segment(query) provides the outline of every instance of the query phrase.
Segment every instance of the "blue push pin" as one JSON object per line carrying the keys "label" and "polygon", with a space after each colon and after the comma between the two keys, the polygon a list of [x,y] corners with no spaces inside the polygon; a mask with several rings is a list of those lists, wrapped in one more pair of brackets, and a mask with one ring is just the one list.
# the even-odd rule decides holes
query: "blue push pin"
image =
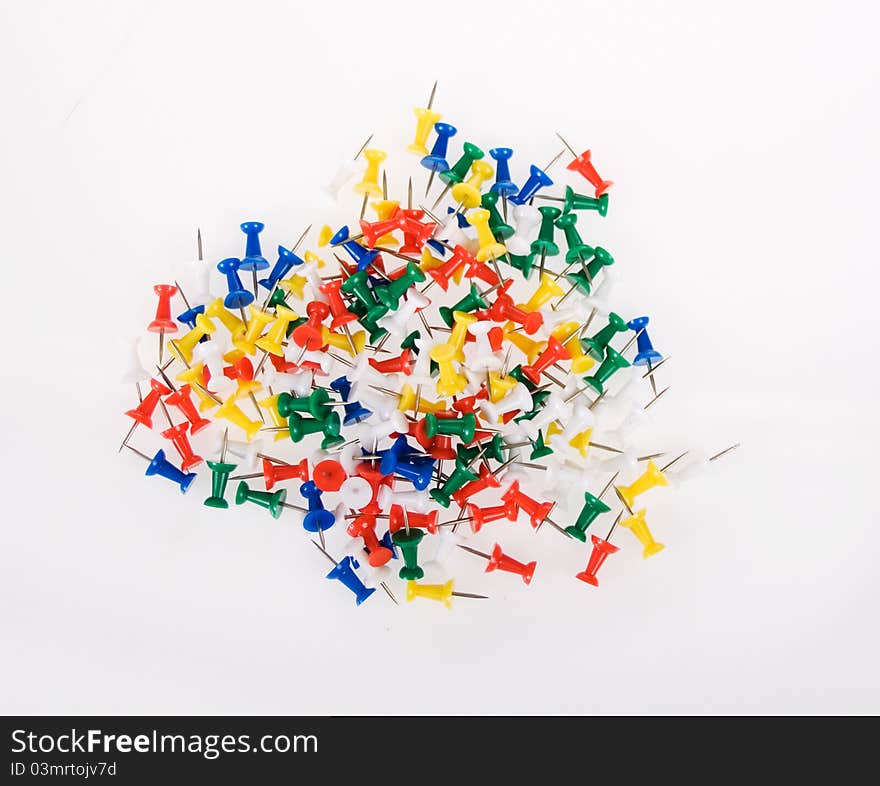
{"label": "blue push pin", "polygon": [[380,545],[388,549],[392,552],[392,559],[398,559],[397,545],[393,543],[392,534],[390,530],[388,530],[379,541]]}
{"label": "blue push pin", "polygon": [[380,463],[379,471],[384,475],[397,475],[411,481],[416,490],[424,490],[431,483],[434,467],[434,459],[403,460],[403,456],[409,454],[411,450],[404,435],[400,435],[385,453]]}
{"label": "blue push pin", "polygon": [[349,397],[351,389],[351,385],[348,379],[344,375],[331,382],[330,387],[338,392],[343,401],[347,402],[344,407],[344,412],[343,425],[347,426],[358,423],[370,416],[372,412],[363,406],[360,402],[356,401],[349,402]]}
{"label": "blue push pin", "polygon": [[128,448],[149,462],[145,474],[147,476],[158,475],[178,485],[182,493],[186,493],[189,487],[197,476],[195,473],[188,473],[182,471],[169,462],[166,458],[164,450],[160,449],[155,454],[152,459],[129,445],[125,444]]}
{"label": "blue push pin", "polygon": [[264,230],[264,224],[260,222],[252,221],[245,222],[240,225],[241,230],[246,234],[246,246],[245,255],[240,264],[240,269],[247,271],[255,271],[267,269],[269,267],[269,263],[262,254],[259,234]]}
{"label": "blue push pin", "polygon": [[304,516],[303,527],[310,532],[318,532],[325,531],[333,526],[335,519],[334,515],[325,509],[321,498],[323,493],[313,481],[307,481],[300,486],[300,494],[308,500],[309,512]]}
{"label": "blue push pin", "polygon": [[465,216],[464,213],[451,207],[447,207],[447,215],[455,214],[457,222],[459,229],[466,229],[471,226],[470,223]]}
{"label": "blue push pin", "polygon": [[[178,321],[186,325],[191,329],[195,329],[195,319],[197,315],[204,314],[205,309],[205,305],[197,305],[199,306],[192,307],[177,316],[177,321]],[[207,334],[200,339],[200,341],[208,340]]]}
{"label": "blue push pin", "polygon": [[490,190],[498,194],[503,197],[513,196],[519,189],[510,177],[509,164],[509,160],[513,154],[513,149],[505,147],[498,147],[489,150],[489,154],[496,162],[496,179]]}
{"label": "blue push pin", "polygon": [[342,244],[357,266],[358,271],[363,271],[367,269],[380,253],[377,251],[367,249],[355,241],[349,240],[349,230],[346,224],[330,239],[330,244],[334,246]]}
{"label": "blue push pin", "polygon": [[273,293],[279,281],[286,277],[293,267],[304,264],[304,260],[293,252],[280,245],[278,247],[278,258],[270,274],[265,278],[259,280],[258,284]]}
{"label": "blue push pin", "polygon": [[457,133],[457,128],[447,123],[437,122],[433,125],[437,136],[430,154],[421,159],[420,164],[431,172],[425,192],[426,197],[430,190],[436,172],[449,170],[449,166],[446,158],[449,139]]}
{"label": "blue push pin", "polygon": [[325,551],[318,546],[320,550],[334,562],[334,568],[327,574],[326,579],[337,580],[351,591],[355,595],[356,605],[360,605],[375,592],[375,588],[367,588],[354,571],[360,564],[351,556],[344,557],[341,561],[337,562]]}
{"label": "blue push pin", "polygon": [[240,260],[236,258],[227,258],[220,261],[217,265],[217,270],[226,277],[229,292],[224,299],[224,303],[225,307],[230,309],[235,308],[243,309],[254,301],[254,295],[243,288],[238,272],[240,265]]}
{"label": "blue push pin", "polygon": [[662,359],[662,354],[654,349],[650,338],[645,328],[649,322],[649,317],[644,316],[633,319],[627,323],[627,327],[631,330],[637,333],[637,348],[638,352],[633,361],[633,365],[640,366],[649,366]]}
{"label": "blue push pin", "polygon": [[535,165],[530,165],[530,176],[517,194],[509,197],[509,200],[515,204],[520,205],[527,203],[536,194],[539,189],[552,185],[553,181],[544,171]]}

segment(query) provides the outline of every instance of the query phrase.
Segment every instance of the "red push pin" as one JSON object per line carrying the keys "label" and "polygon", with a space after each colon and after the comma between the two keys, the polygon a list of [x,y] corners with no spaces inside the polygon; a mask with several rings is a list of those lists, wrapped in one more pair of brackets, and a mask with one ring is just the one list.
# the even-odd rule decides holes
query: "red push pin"
{"label": "red push pin", "polygon": [[565,360],[571,359],[571,353],[558,339],[551,335],[548,340],[547,348],[543,351],[534,364],[522,366],[522,373],[532,382],[536,385],[540,385],[541,375],[555,363]]}
{"label": "red push pin", "polygon": [[409,376],[412,372],[415,364],[410,350],[407,347],[399,356],[380,361],[371,357],[368,362],[373,368],[383,374],[390,373],[401,373]]}
{"label": "red push pin", "polygon": [[609,540],[614,530],[620,521],[624,511],[620,511],[605,539],[599,537],[595,535],[591,535],[592,547],[592,551],[585,569],[575,575],[575,577],[593,586],[598,587],[599,583],[596,574],[609,555],[617,552],[619,548],[610,543]]}
{"label": "red push pin", "polygon": [[478,261],[475,259],[465,272],[464,277],[470,279],[477,278],[494,287],[500,283],[499,276],[484,262]]}
{"label": "red push pin", "polygon": [[368,553],[368,563],[373,567],[381,567],[392,559],[394,553],[389,549],[381,544],[376,534],[376,515],[362,514],[352,521],[347,528],[348,534],[353,537],[361,537],[365,548]]}
{"label": "red push pin", "polygon": [[530,497],[520,490],[519,481],[514,481],[501,498],[504,501],[514,501],[517,505],[519,509],[525,511],[530,517],[530,522],[532,527],[537,529],[545,520],[548,520],[548,516],[555,503],[549,502],[539,502]]}
{"label": "red push pin", "polygon": [[425,293],[434,283],[438,283],[444,291],[448,290],[450,280],[463,265],[467,265],[476,264],[476,258],[463,246],[457,245],[453,248],[453,252],[448,260],[438,267],[427,271],[428,275],[434,280],[420,292]]}
{"label": "red push pin", "polygon": [[202,457],[194,453],[187,436],[187,431],[189,427],[189,422],[185,421],[161,432],[163,437],[171,441],[181,458],[181,468],[183,472],[187,472],[191,468],[197,465],[203,461]]}
{"label": "red push pin", "polygon": [[378,514],[382,512],[382,508],[379,504],[378,499],[379,491],[384,486],[391,488],[393,479],[391,475],[386,476],[381,474],[378,470],[370,467],[367,462],[359,462],[356,468],[356,474],[364,479],[370,484],[372,491],[372,497],[370,502],[360,510],[363,513]]}
{"label": "red push pin", "polygon": [[488,488],[496,488],[500,486],[500,482],[496,478],[494,474],[489,468],[488,464],[482,462],[478,471],[479,475],[478,479],[467,483],[451,495],[460,508],[464,506],[469,498]]}
{"label": "red push pin", "polygon": [[400,504],[393,504],[389,510],[389,531],[393,533],[401,529],[407,529],[410,527],[424,529],[431,534],[436,534],[438,527],[437,520],[439,511],[435,509],[429,513],[423,513],[413,512],[406,510]]}
{"label": "red push pin", "polygon": [[158,363],[162,364],[164,349],[164,333],[177,333],[178,325],[171,317],[170,299],[178,290],[174,285],[158,284],[153,287],[155,293],[159,298],[155,318],[147,327],[148,332],[159,333],[159,354]]}
{"label": "red push pin", "polygon": [[152,415],[159,402],[160,398],[170,394],[172,391],[156,379],[150,379],[151,390],[144,398],[136,408],[129,410],[124,413],[148,428],[152,428]]}
{"label": "red push pin", "polygon": [[185,384],[165,398],[166,404],[176,407],[187,420],[190,424],[190,434],[195,434],[199,432],[210,425],[211,421],[200,416],[196,407],[191,398],[191,387],[187,384]]}
{"label": "red push pin", "polygon": [[523,563],[505,554],[499,544],[495,543],[491,554],[486,554],[465,545],[459,544],[460,548],[488,560],[486,572],[491,572],[497,569],[506,572],[514,573],[520,575],[526,585],[530,585],[536,566],[536,562]]}
{"label": "red push pin", "polygon": [[292,334],[293,341],[305,351],[316,351],[323,346],[323,335],[320,328],[322,323],[330,313],[329,305],[317,300],[309,303],[306,308],[307,316],[307,322],[296,328]]}
{"label": "red push pin", "polygon": [[270,490],[279,482],[292,479],[298,479],[306,483],[309,479],[308,461],[305,457],[297,464],[290,465],[286,464],[275,464],[269,460],[263,457],[262,462],[262,475],[264,479],[266,490]]}
{"label": "red push pin", "polygon": [[467,508],[470,515],[470,522],[471,528],[474,533],[478,533],[485,524],[505,518],[511,522],[515,522],[518,516],[519,510],[514,500],[510,500],[500,505],[481,508],[472,503],[468,504]]}
{"label": "red push pin", "polygon": [[423,223],[424,211],[416,209],[406,209],[401,211],[403,218],[404,241],[398,252],[402,254],[416,254],[420,253],[424,245],[433,235],[438,225],[433,222]]}
{"label": "red push pin", "polygon": [[526,312],[516,307],[512,298],[505,293],[501,293],[496,299],[489,311],[491,320],[498,322],[512,321],[523,326],[526,333],[531,335],[537,332],[543,323],[543,317],[540,311]]}
{"label": "red push pin", "polygon": [[330,324],[331,329],[335,330],[348,324],[353,321],[357,320],[358,316],[348,311],[341,294],[342,279],[335,279],[324,284],[319,287],[320,291],[327,297],[331,315],[334,317]]}
{"label": "red push pin", "polygon": [[374,248],[381,237],[394,231],[403,229],[404,225],[404,217],[399,209],[396,209],[389,218],[381,221],[371,222],[364,220],[360,220],[360,225],[362,236],[361,243],[369,248]]}
{"label": "red push pin", "polygon": [[321,491],[330,492],[335,492],[339,490],[348,476],[345,470],[340,463],[334,460],[328,459],[317,463],[313,470],[313,480],[315,484]]}
{"label": "red push pin", "polygon": [[598,198],[605,194],[613,184],[613,181],[606,181],[601,178],[591,160],[591,151],[587,150],[578,155],[568,143],[557,132],[557,135],[569,151],[575,158],[567,165],[567,169],[578,172],[589,182],[594,186],[595,192],[595,197]]}

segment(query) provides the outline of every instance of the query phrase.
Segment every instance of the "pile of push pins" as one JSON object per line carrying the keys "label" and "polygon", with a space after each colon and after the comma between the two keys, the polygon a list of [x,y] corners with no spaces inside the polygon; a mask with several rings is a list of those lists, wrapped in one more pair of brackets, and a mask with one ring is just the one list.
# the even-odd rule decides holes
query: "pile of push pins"
{"label": "pile of push pins", "polygon": [[[205,262],[201,234],[186,296],[177,281],[154,286],[159,305],[147,330],[158,335],[158,352],[146,365],[138,339],[133,342],[125,382],[137,389],[138,403],[125,413],[133,422],[121,446],[146,461],[146,475],[160,476],[186,493],[204,466],[211,478],[204,505],[219,510],[246,503],[298,521],[334,567],[326,577],[343,583],[361,604],[381,586],[395,603],[394,576],[404,581],[407,601],[421,596],[450,605],[453,597],[487,597],[453,590],[453,580],[425,584],[425,566],[445,578],[454,575],[455,560],[485,559],[487,571],[515,573],[529,586],[537,562],[508,554],[497,542],[480,550],[461,541],[477,533],[493,541],[521,521],[554,534],[548,547],[582,552],[584,568],[573,577],[596,587],[605,560],[627,545],[641,547],[645,559],[661,551],[639,499],[653,488],[683,482],[737,446],[709,455],[691,449],[676,456],[636,449],[635,436],[668,388],[659,389],[654,377],[666,361],[649,338],[647,315],[626,320],[610,309],[613,255],[582,240],[583,227],[607,215],[611,182],[600,178],[589,151],[577,155],[569,145],[542,169],[532,164],[520,186],[511,177],[511,148],[483,149],[468,141],[451,166],[446,156],[457,130],[432,109],[436,84],[426,107],[416,109],[415,139],[407,149],[427,172],[424,198],[413,205],[413,177],[408,177],[405,206],[388,196],[387,153],[364,144],[325,188],[333,209],[350,218],[314,232],[313,250],[298,252],[313,228],[311,224],[291,248],[279,245],[274,265],[262,255],[262,222],[242,223],[244,254]],[[568,151],[567,186],[554,192],[549,170]],[[631,544],[611,543],[619,527],[628,531]],[[345,188],[359,174],[352,198]],[[211,294],[222,280],[226,294]]]}

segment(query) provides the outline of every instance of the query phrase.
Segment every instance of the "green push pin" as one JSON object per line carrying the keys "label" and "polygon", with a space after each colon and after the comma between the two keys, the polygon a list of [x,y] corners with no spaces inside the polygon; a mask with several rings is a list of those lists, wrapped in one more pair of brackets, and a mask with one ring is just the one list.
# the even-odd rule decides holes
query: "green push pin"
{"label": "green push pin", "polygon": [[207,465],[212,473],[212,484],[211,495],[202,503],[206,506],[219,509],[227,509],[229,505],[225,498],[225,492],[230,474],[236,467],[236,465],[220,461],[216,462],[210,461],[206,461]]}
{"label": "green push pin", "polygon": [[241,481],[237,488],[235,501],[238,506],[247,502],[251,502],[263,508],[268,509],[273,518],[278,519],[282,513],[286,499],[287,493],[287,489],[281,489],[275,492],[262,491],[249,489],[247,482]]}
{"label": "green push pin", "polygon": [[502,242],[512,236],[515,232],[514,228],[505,222],[497,208],[497,204],[500,197],[498,192],[489,191],[482,195],[481,202],[481,207],[489,211],[488,227],[497,241]]}
{"label": "green push pin", "polygon": [[408,580],[418,580],[424,577],[424,571],[418,564],[418,547],[424,535],[422,530],[415,528],[409,530],[403,529],[397,530],[392,536],[393,543],[400,548],[403,556],[404,564],[398,574],[401,579]]}
{"label": "green push pin", "polygon": [[538,237],[531,245],[531,250],[533,254],[541,254],[542,257],[551,256],[559,255],[559,247],[554,241],[554,237],[555,221],[561,216],[562,212],[560,209],[550,206],[543,206],[537,209],[541,213],[542,219]]}
{"label": "green push pin", "polygon": [[341,291],[353,297],[367,309],[373,308],[377,302],[372,290],[369,285],[369,275],[364,271],[358,271],[349,276],[341,286]]}
{"label": "green push pin", "polygon": [[619,353],[610,347],[606,347],[606,353],[605,358],[593,376],[584,377],[584,381],[591,385],[597,393],[604,394],[604,383],[618,370],[630,366],[630,363]]}
{"label": "green push pin", "polygon": [[451,307],[439,307],[439,315],[447,326],[451,328],[454,321],[454,312],[459,311],[469,313],[479,309],[488,309],[489,305],[486,300],[482,297],[476,285],[472,283],[468,294]]}
{"label": "green push pin", "polygon": [[[375,294],[386,310],[398,310],[399,301],[410,287],[425,280],[427,275],[414,263],[410,262],[406,266],[406,272],[398,278],[383,286],[376,287]],[[372,321],[376,321],[377,317],[373,317],[372,310],[367,315]],[[381,313],[380,317],[385,315]]]}
{"label": "green push pin", "polygon": [[453,167],[439,174],[440,180],[449,186],[463,182],[469,171],[473,162],[484,157],[484,153],[478,146],[466,141],[463,145],[463,154]]}
{"label": "green push pin", "polygon": [[442,488],[436,488],[430,491],[430,496],[441,505],[446,508],[450,507],[451,501],[451,495],[467,483],[479,479],[478,474],[470,471],[464,463],[457,459],[453,473],[448,477]]}
{"label": "green push pin", "polygon": [[502,259],[521,272],[524,278],[528,279],[534,265],[535,255],[531,254],[522,256],[507,253]]}
{"label": "green push pin", "polygon": [[282,289],[278,288],[275,288],[264,305],[264,311],[278,306],[289,307],[286,300],[287,293]]}
{"label": "green push pin", "polygon": [[292,412],[288,418],[288,428],[291,439],[294,443],[298,443],[306,435],[322,432],[327,437],[338,437],[340,433],[340,418],[338,412],[332,411],[323,420],[304,418],[297,412]]}
{"label": "green push pin", "polygon": [[596,210],[600,216],[604,217],[607,215],[609,200],[609,195],[606,193],[599,198],[575,193],[571,187],[567,186],[565,190],[563,212],[568,213],[574,210]]}
{"label": "green push pin", "polygon": [[473,162],[484,157],[484,152],[475,145],[469,142],[465,142],[463,146],[463,154],[453,167],[439,174],[440,180],[446,184],[445,187],[433,204],[432,209],[435,209],[440,202],[452,187],[455,184],[463,182],[468,173]]}
{"label": "green push pin", "polygon": [[402,349],[408,349],[415,354],[419,354],[419,349],[416,344],[416,341],[420,339],[420,331],[415,330],[404,338],[400,345]]}
{"label": "green push pin", "polygon": [[608,251],[600,246],[596,246],[593,250],[593,258],[586,266],[590,280],[594,280],[603,267],[613,265],[615,260]]}
{"label": "green push pin", "polygon": [[515,379],[524,385],[530,393],[534,393],[538,387],[523,373],[521,363],[515,366],[508,372],[509,376]]}
{"label": "green push pin", "polygon": [[537,437],[533,444],[533,448],[530,454],[530,460],[535,460],[552,454],[554,451],[545,444],[541,430],[539,430]]}
{"label": "green push pin", "polygon": [[565,528],[565,532],[574,538],[582,542],[586,542],[586,530],[595,519],[603,513],[610,511],[610,507],[597,497],[588,492],[584,494],[585,500],[585,504],[575,523],[570,526]]}
{"label": "green push pin", "polygon": [[629,329],[625,320],[616,313],[612,312],[609,315],[609,323],[592,337],[581,340],[583,348],[591,354],[597,361],[601,361],[605,350],[610,342],[618,332],[627,332]]}
{"label": "green push pin", "polygon": [[503,455],[504,445],[502,435],[499,433],[494,435],[490,441],[481,445],[480,449],[486,458],[490,458],[499,463],[504,463],[504,453]]}
{"label": "green push pin", "polygon": [[457,446],[456,451],[457,459],[469,467],[480,453],[481,450],[479,446],[467,447],[461,444]]}
{"label": "green push pin", "polygon": [[298,398],[287,392],[282,392],[278,397],[276,406],[279,414],[282,418],[287,418],[293,413],[308,413],[318,420],[322,420],[331,412],[328,404],[330,398],[326,390],[317,387],[309,396]]}
{"label": "green push pin", "polygon": [[428,438],[433,439],[437,434],[459,437],[466,445],[473,440],[476,428],[476,418],[473,412],[465,414],[458,418],[439,418],[433,413],[427,413],[425,421],[425,431]]}
{"label": "green push pin", "polygon": [[568,248],[565,258],[566,263],[571,264],[579,260],[584,261],[591,260],[594,254],[594,248],[583,242],[576,227],[577,219],[577,214],[569,213],[563,215],[556,220],[555,226],[563,230]]}

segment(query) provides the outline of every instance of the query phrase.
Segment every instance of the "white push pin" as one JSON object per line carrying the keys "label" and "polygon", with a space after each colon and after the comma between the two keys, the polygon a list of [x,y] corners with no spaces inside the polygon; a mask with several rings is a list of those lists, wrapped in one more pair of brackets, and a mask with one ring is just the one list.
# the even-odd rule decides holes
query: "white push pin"
{"label": "white push pin", "polygon": [[377,320],[378,326],[385,329],[394,336],[404,336],[409,332],[408,323],[418,310],[425,308],[432,302],[414,287],[410,287],[406,293],[406,299],[395,312],[391,312]]}
{"label": "white push pin", "polygon": [[533,419],[527,421],[523,421],[522,426],[531,439],[536,439],[538,431],[545,430],[550,423],[558,419],[562,419],[567,410],[567,406],[561,396],[553,392],[547,398],[543,407]]}
{"label": "white push pin", "polygon": [[128,351],[127,358],[127,366],[122,376],[122,384],[136,384],[151,378],[149,372],[143,367],[139,352],[139,338],[135,337],[124,341]]}
{"label": "white push pin", "polygon": [[407,510],[423,513],[427,513],[433,501],[426,492],[418,491],[393,491],[386,486],[381,486],[379,490],[378,501],[383,510],[389,510],[392,505],[399,505]]}
{"label": "white push pin", "polygon": [[[365,507],[371,502],[373,494],[371,484],[362,477],[356,475],[352,475],[345,480],[339,490],[339,494],[343,504],[351,509],[358,510]],[[352,464],[357,463],[352,460]]]}
{"label": "white push pin", "polygon": [[436,549],[431,559],[425,562],[424,568],[431,571],[434,575],[442,576],[447,574],[446,561],[456,546],[464,540],[463,534],[470,531],[468,527],[463,526],[457,531],[453,531],[453,527],[442,527],[438,533],[431,540],[436,543]]}
{"label": "white push pin", "polygon": [[479,408],[490,423],[499,423],[504,414],[513,411],[530,412],[533,406],[532,397],[525,385],[518,382],[506,395],[497,402],[486,400],[480,401]]}
{"label": "white push pin", "polygon": [[341,189],[352,179],[358,168],[356,161],[360,156],[373,137],[373,134],[370,135],[360,148],[353,159],[342,161],[336,172],[330,181],[323,189],[325,194],[333,204],[337,203]]}
{"label": "white push pin", "polygon": [[526,204],[516,206],[513,212],[513,217],[515,224],[515,233],[506,242],[507,253],[517,256],[527,256],[531,251],[531,244],[537,237],[542,216],[536,207]]}
{"label": "white push pin", "polygon": [[496,371],[501,368],[502,360],[499,353],[493,351],[487,334],[499,326],[488,320],[481,320],[468,325],[468,332],[476,338],[472,347],[466,346],[468,350],[467,367],[476,372]]}

